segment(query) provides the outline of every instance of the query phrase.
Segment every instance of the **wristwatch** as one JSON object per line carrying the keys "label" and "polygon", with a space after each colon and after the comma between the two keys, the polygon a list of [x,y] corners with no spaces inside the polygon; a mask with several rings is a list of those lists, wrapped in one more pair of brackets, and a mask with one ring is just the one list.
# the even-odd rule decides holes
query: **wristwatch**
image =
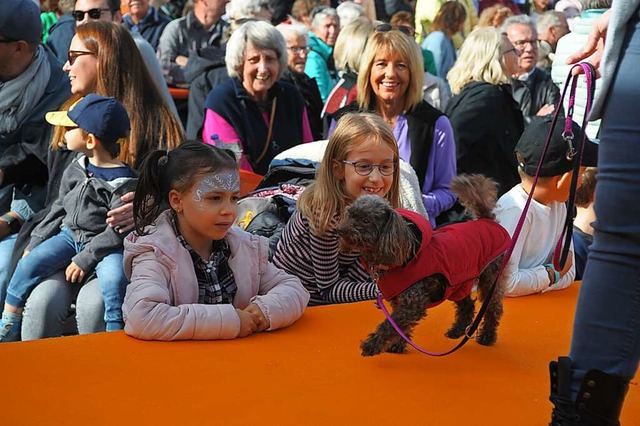
{"label": "wristwatch", "polygon": [[9,229],[12,234],[18,233],[21,227],[21,224],[18,218],[11,215],[7,213],[1,216],[0,215],[0,220],[4,220],[8,225]]}

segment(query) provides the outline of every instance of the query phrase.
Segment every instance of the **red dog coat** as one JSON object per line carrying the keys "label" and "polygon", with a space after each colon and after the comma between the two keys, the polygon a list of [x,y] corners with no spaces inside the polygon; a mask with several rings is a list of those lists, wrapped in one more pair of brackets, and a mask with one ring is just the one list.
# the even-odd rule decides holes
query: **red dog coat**
{"label": "red dog coat", "polygon": [[435,273],[441,273],[450,284],[446,287],[444,299],[433,303],[429,307],[439,305],[443,300],[459,301],[469,294],[476,279],[488,264],[494,260],[506,250],[511,240],[509,233],[495,221],[483,218],[467,222],[445,226],[434,231],[428,220],[414,212],[397,208],[398,213],[415,224],[422,232],[422,241],[416,256],[404,267],[393,268],[379,278],[378,287],[385,299],[389,300],[402,292],[416,282]]}

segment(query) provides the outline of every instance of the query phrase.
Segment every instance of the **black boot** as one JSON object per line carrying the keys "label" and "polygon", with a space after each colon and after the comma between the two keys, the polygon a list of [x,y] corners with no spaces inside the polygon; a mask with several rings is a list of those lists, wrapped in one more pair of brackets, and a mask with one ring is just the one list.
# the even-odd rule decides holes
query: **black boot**
{"label": "black boot", "polygon": [[554,405],[552,412],[552,418],[550,426],[554,426],[577,425],[577,416],[574,409],[574,404],[571,398],[571,359],[567,357],[560,357],[557,362],[553,361],[549,363],[550,377],[550,400]]}
{"label": "black boot", "polygon": [[584,426],[620,426],[619,418],[628,387],[629,381],[597,370],[589,370],[584,378],[577,398],[574,404],[570,397],[571,373],[571,360],[567,357],[561,357],[557,362],[550,362],[551,384],[551,391],[550,400],[554,405],[551,426],[579,425]]}

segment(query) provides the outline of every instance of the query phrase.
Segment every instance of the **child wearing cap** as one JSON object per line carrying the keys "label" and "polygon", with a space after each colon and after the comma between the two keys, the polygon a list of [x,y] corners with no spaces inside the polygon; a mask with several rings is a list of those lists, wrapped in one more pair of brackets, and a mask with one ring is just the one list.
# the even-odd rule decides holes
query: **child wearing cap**
{"label": "child wearing cap", "polygon": [[[566,288],[574,281],[575,273],[573,244],[562,271],[554,269],[552,258],[557,244],[562,234],[567,216],[567,209],[565,203],[569,197],[571,180],[573,173],[573,161],[577,161],[576,157],[568,156],[569,143],[563,138],[564,120],[558,120],[553,132],[540,172],[538,181],[520,234],[505,270],[507,296],[521,296]],[[517,144],[515,150],[521,182],[501,197],[498,201],[495,212],[498,222],[513,235],[530,192],[547,135],[550,132],[552,117],[535,119],[525,130]],[[581,166],[595,166],[597,162],[597,145],[586,139]],[[573,143],[577,149],[582,140],[582,129],[573,121],[572,129],[574,136]],[[581,174],[585,167],[581,167]]]}
{"label": "child wearing cap", "polygon": [[0,324],[0,341],[12,341],[18,339],[24,305],[31,291],[45,278],[61,270],[65,271],[66,279],[72,283],[80,283],[94,268],[98,277],[105,306],[105,319],[107,332],[124,328],[121,308],[127,283],[123,268],[123,236],[106,224],[107,212],[121,205],[121,196],[135,189],[136,173],[132,168],[118,160],[120,144],[127,136],[130,130],[129,118],[123,106],[113,98],[90,94],[79,101],[68,111],[49,112],[45,119],[51,124],[66,127],[65,140],[68,149],[80,153],[63,174],[59,197],[45,218],[32,232],[31,240],[10,281]]}

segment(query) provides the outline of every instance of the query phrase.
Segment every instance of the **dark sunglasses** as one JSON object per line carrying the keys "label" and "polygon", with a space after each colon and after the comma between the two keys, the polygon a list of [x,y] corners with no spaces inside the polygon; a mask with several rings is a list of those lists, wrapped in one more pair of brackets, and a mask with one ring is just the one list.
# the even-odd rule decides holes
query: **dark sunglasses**
{"label": "dark sunglasses", "polygon": [[93,55],[93,53],[88,51],[75,51],[72,50],[68,51],[68,61],[70,65],[73,65],[78,57],[80,56],[89,55]]}
{"label": "dark sunglasses", "polygon": [[405,25],[393,26],[389,24],[381,24],[375,28],[375,31],[380,32],[387,32],[393,30],[397,30],[411,37],[415,36],[415,31],[410,27]]}
{"label": "dark sunglasses", "polygon": [[94,8],[87,11],[75,10],[72,13],[72,15],[76,21],[80,22],[80,21],[84,20],[85,14],[88,14],[91,19],[100,19],[101,15],[103,11],[110,11],[110,9],[106,8]]}

